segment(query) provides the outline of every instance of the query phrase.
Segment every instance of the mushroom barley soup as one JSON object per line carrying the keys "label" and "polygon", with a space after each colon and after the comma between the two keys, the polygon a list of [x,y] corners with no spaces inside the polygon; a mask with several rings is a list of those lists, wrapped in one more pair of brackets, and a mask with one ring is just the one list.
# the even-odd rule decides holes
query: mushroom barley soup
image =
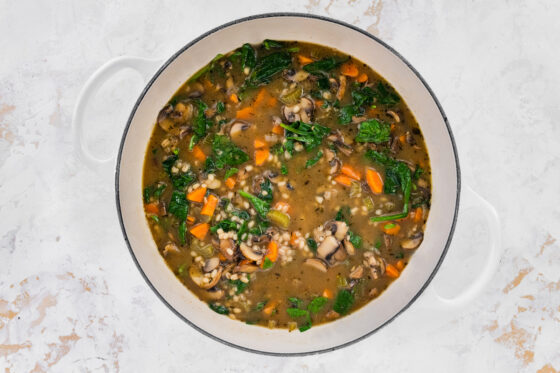
{"label": "mushroom barley soup", "polygon": [[179,280],[215,312],[249,324],[304,331],[315,325],[338,319],[365,305],[380,294],[406,267],[411,255],[420,245],[430,206],[431,187],[429,158],[420,129],[408,107],[390,85],[364,63],[333,49],[308,43],[266,40],[258,45],[245,44],[230,53],[217,56],[188,80],[160,111],[146,154],[143,178],[145,213],[159,251]]}

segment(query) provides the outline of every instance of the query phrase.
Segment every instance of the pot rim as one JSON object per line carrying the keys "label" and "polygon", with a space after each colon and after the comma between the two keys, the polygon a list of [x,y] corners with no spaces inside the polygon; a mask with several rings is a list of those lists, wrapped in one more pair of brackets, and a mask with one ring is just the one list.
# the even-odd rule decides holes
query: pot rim
{"label": "pot rim", "polygon": [[[448,251],[456,225],[460,200],[461,182],[461,177],[457,147],[446,115],[439,101],[430,87],[418,71],[397,51],[377,37],[368,32],[348,23],[328,17],[312,14],[293,12],[274,12],[254,15],[237,19],[218,26],[206,32],[189,42],[170,57],[157,71],[145,86],[133,107],[123,132],[116,160],[115,179],[115,195],[118,218],[125,242],[137,268],[148,285],[157,296],[172,312],[189,325],[207,337],[231,347],[245,351],[262,355],[283,357],[312,355],[334,351],[354,344],[370,336],[393,321],[413,304],[426,289],[439,269]],[[208,332],[192,322],[180,313],[160,294],[142,269],[133,251],[127,235],[121,210],[119,176],[123,148],[132,121],[147,92],[165,69],[179,56],[199,41],[216,32],[233,25],[253,20],[273,17],[297,17],[315,19],[328,22],[347,27],[368,37],[387,49],[404,63],[417,77],[433,99],[443,119],[452,145],[457,177],[456,203],[451,228],[441,255],[434,269],[418,292],[413,296],[407,304],[384,323],[349,342],[343,343],[333,347],[311,351],[282,353],[266,351],[244,347],[224,340]]]}

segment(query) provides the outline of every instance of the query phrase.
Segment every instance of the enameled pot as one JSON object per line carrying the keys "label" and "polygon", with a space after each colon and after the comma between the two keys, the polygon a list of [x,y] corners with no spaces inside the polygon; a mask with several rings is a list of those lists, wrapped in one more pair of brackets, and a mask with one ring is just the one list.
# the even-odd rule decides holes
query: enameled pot
{"label": "enameled pot", "polygon": [[[397,52],[377,38],[353,26],[327,18],[303,14],[283,13],[258,15],[231,22],[210,31],[189,43],[163,63],[142,59],[125,57],[114,60],[102,67],[87,83],[78,102],[74,117],[77,141],[82,144],[83,138],[80,124],[84,114],[84,104],[100,85],[116,71],[124,67],[132,67],[148,75],[155,63],[160,67],[150,80],[134,106],[123,134],[116,165],[116,190],[117,208],[125,239],[134,260],[149,285],[164,303],[183,320],[206,335],[232,346],[251,351],[278,355],[305,354],[328,351],[351,344],[377,331],[406,309],[425,289],[441,264],[451,241],[459,206],[460,176],[457,152],[451,131],[445,115],[434,94],[416,70]],[[247,42],[258,43],[265,39],[296,40],[320,44],[337,49],[355,57],[369,65],[392,84],[409,106],[421,126],[431,160],[433,193],[431,209],[425,232],[425,238],[399,279],[376,299],[352,314],[337,321],[314,327],[304,333],[269,329],[231,320],[210,310],[206,303],[199,300],[179,282],[158,252],[145,217],[142,198],[142,173],[144,157],[158,112],[184,81],[217,54],[228,52]],[[481,288],[494,269],[490,263],[466,294],[471,295]],[[97,162],[87,148],[81,144],[79,150],[85,162],[92,164]]]}

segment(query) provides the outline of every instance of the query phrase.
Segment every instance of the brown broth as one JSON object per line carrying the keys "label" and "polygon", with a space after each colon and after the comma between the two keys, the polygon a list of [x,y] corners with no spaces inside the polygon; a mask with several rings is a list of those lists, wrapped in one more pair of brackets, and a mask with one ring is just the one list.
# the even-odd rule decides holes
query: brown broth
{"label": "brown broth", "polygon": [[[171,270],[184,285],[215,310],[251,324],[293,329],[307,324],[307,316],[291,317],[287,308],[307,309],[312,300],[327,294],[326,303],[316,312],[309,312],[312,325],[334,320],[363,306],[379,295],[406,266],[414,250],[401,248],[410,237],[421,238],[430,205],[431,186],[429,157],[418,123],[402,99],[395,103],[395,93],[388,83],[368,66],[332,48],[301,42],[282,42],[284,47],[268,50],[261,45],[254,46],[258,61],[271,53],[286,53],[292,59],[289,68],[305,77],[301,55],[316,61],[328,57],[345,63],[321,74],[335,80],[322,87],[313,73],[297,84],[285,79],[294,76],[284,71],[275,74],[268,83],[245,89],[240,88],[252,75],[245,74],[236,51],[228,53],[198,78],[189,80],[180,88],[160,115],[149,143],[145,159],[143,185],[145,189],[146,215],[156,244]],[[266,255],[268,244],[254,244],[253,238],[271,239],[279,245],[279,256],[270,268],[260,269],[261,259],[254,263],[239,263],[245,259],[239,251],[239,242],[234,243],[234,260],[220,258],[221,278],[211,292],[200,288],[189,276],[190,267],[199,268],[210,257],[220,256],[218,233],[208,232],[203,241],[207,247],[193,241],[193,235],[186,231],[184,244],[180,242],[180,224],[184,221],[172,214],[170,202],[174,188],[185,196],[206,181],[208,188],[205,202],[211,192],[221,200],[211,218],[201,214],[202,203],[189,202],[189,215],[196,221],[183,223],[187,230],[204,222],[214,226],[225,219],[244,221],[225,208],[223,199],[228,199],[234,210],[247,212],[254,225],[258,214],[237,191],[243,189],[256,195],[253,179],[269,170],[278,175],[270,179],[273,193],[272,209],[278,201],[288,202],[290,219],[289,229],[281,229],[272,224],[267,234],[252,234],[246,241]],[[348,156],[325,135],[318,146],[310,151],[295,151],[287,160],[286,151],[275,151],[275,135],[280,145],[285,136],[273,134],[274,117],[280,118],[282,123],[289,124],[282,110],[287,92],[294,92],[293,85],[303,93],[297,101],[303,106],[302,96],[314,101],[313,122],[328,128],[330,132],[339,131],[352,153]],[[224,175],[229,166],[211,173],[205,173],[205,162],[196,158],[189,146],[197,121],[199,100],[207,105],[204,116],[212,125],[196,145],[208,157],[215,157],[212,144],[214,134],[222,132],[249,157],[248,161],[234,167],[239,169],[233,190],[225,186]],[[321,237],[315,229],[332,220],[342,208],[350,230],[363,240],[353,256],[340,245],[338,261],[331,258],[326,273],[303,263],[316,255],[307,243],[307,237]],[[365,168],[376,169],[387,184],[391,166],[364,157],[367,150],[378,151],[409,166],[412,188],[409,214],[403,219],[373,222],[368,218],[401,212],[404,206],[403,187],[396,186],[395,193],[373,194],[365,181]],[[378,143],[358,143],[353,141],[360,130],[359,120],[373,118],[390,128],[389,139]],[[373,103],[361,106],[362,113],[347,124],[338,123],[342,108],[353,104],[352,90],[358,91],[368,86],[375,94]],[[334,181],[333,166],[326,159],[331,148],[341,164],[350,165],[361,173],[361,179],[348,188]],[[176,159],[169,171],[176,177],[188,170],[197,179],[189,185],[175,186],[161,163],[175,154]],[[254,115],[243,121],[251,126],[235,136],[227,135],[236,116],[250,105]],[[255,165],[255,139],[265,140],[270,156],[261,166]],[[360,75],[346,77],[346,90],[341,94],[341,69],[354,65]],[[347,312],[334,313],[333,308],[340,310],[348,293],[354,299]],[[317,155],[319,150],[324,154],[315,165],[306,169],[306,162]],[[256,273],[244,274],[242,264],[258,265]],[[361,279],[350,279],[350,273],[360,266],[364,269]],[[367,75],[367,82],[355,83],[363,74]],[[299,232],[302,237],[292,241],[292,232]],[[163,183],[167,186],[161,193],[155,192]],[[223,112],[217,113],[220,102],[225,104]],[[416,178],[418,167],[424,171]],[[282,175],[282,167],[286,167],[287,175]],[[306,109],[300,108],[302,119]],[[212,282],[211,272],[205,276]],[[385,90],[381,92],[378,84],[382,84]],[[374,204],[368,207],[367,198]],[[352,76],[354,71],[344,70]],[[372,256],[374,271],[370,267]]]}

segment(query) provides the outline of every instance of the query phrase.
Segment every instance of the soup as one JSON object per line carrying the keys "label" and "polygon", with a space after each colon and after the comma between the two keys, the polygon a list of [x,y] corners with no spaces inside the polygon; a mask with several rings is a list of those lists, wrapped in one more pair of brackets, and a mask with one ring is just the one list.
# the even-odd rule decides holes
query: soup
{"label": "soup", "polygon": [[352,57],[331,48],[303,42],[266,40],[258,45],[246,44],[224,55],[219,55],[185,82],[159,113],[145,158],[143,182],[145,213],[156,244],[163,258],[180,281],[215,312],[249,324],[304,331],[315,325],[335,320],[356,310],[379,296],[405,269],[412,254],[421,244],[431,198],[430,162],[419,126],[406,104],[389,84],[369,67]]}

